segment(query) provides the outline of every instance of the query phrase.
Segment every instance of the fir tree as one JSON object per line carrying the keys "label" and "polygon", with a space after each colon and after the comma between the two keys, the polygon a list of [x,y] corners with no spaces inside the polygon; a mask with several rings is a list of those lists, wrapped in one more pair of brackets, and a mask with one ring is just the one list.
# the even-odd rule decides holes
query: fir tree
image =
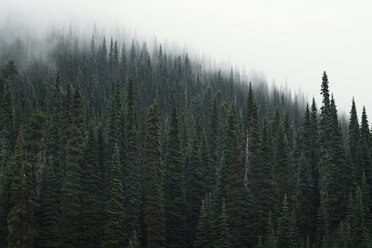
{"label": "fir tree", "polygon": [[277,189],[277,194],[276,205],[277,209],[280,208],[280,204],[283,200],[282,197],[286,194],[288,194],[290,200],[292,201],[294,184],[292,175],[289,150],[287,138],[282,121],[280,121],[279,127],[277,131],[276,143],[275,152],[275,165],[274,169],[275,175],[275,182]]}
{"label": "fir tree", "polygon": [[[186,195],[188,210],[187,208],[188,224],[188,234],[187,241],[192,242],[195,238],[195,232],[198,222],[198,218],[200,211],[201,202],[205,193],[204,175],[205,175],[204,169],[202,165],[200,150],[200,127],[199,120],[197,120],[195,129],[194,130],[194,138],[192,142],[192,147],[190,159],[190,162],[186,168]],[[193,244],[191,243],[190,246]]]}
{"label": "fir tree", "polygon": [[41,177],[39,199],[39,208],[37,214],[38,221],[39,225],[39,234],[37,242],[37,247],[44,248],[48,247],[52,247],[56,248],[58,245],[58,237],[59,203],[59,192],[58,177],[54,165],[48,163],[42,168]]}
{"label": "fir tree", "polygon": [[291,214],[288,207],[288,203],[286,195],[284,195],[282,209],[279,220],[278,225],[277,236],[278,234],[278,248],[285,248],[296,247],[295,244],[295,237],[293,231],[293,226],[292,228],[293,223],[291,221]]}
{"label": "fir tree", "polygon": [[[134,104],[133,85],[132,79],[130,78],[128,89],[127,102],[126,125],[126,156],[125,163],[123,166],[123,175],[124,193],[126,197],[126,201],[124,205],[126,214],[125,219],[125,229],[127,234],[132,234],[134,230],[138,233],[139,229],[141,198],[141,180],[140,174],[139,151],[138,144],[137,121],[136,112]],[[128,240],[131,237],[127,237]]]}
{"label": "fir tree", "polygon": [[82,130],[84,130],[83,124],[82,97],[78,83],[75,89],[73,100],[74,99],[71,109],[71,121],[70,128],[66,130],[68,139],[66,147],[66,165],[64,178],[61,190],[61,208],[60,226],[59,230],[60,234],[60,241],[59,245],[61,248],[66,247],[79,247],[80,231],[79,232],[81,205],[80,199],[81,195],[81,184],[80,180],[81,176],[81,165],[83,157],[82,145],[83,141],[83,137]]}
{"label": "fir tree", "polygon": [[360,133],[358,120],[356,108],[354,98],[352,101],[352,107],[350,112],[349,131],[348,141],[349,145],[349,150],[351,158],[351,161],[353,169],[353,174],[356,182],[360,185],[362,173],[362,170],[359,157],[359,151]]}
{"label": "fir tree", "polygon": [[36,227],[35,212],[37,205],[35,200],[35,196],[33,188],[32,172],[32,168],[30,164],[24,161],[23,154],[23,141],[22,132],[21,130],[17,140],[15,152],[13,159],[14,176],[11,185],[11,194],[10,203],[11,207],[8,216],[8,241],[7,248],[30,248],[34,247],[36,238],[38,234]]}
{"label": "fir tree", "polygon": [[165,226],[164,205],[163,176],[161,156],[159,126],[159,117],[157,111],[157,105],[156,101],[151,106],[147,118],[147,124],[145,145],[144,152],[147,155],[145,159],[144,166],[144,212],[145,234],[146,247],[164,247],[165,239]]}
{"label": "fir tree", "polygon": [[181,144],[179,130],[179,123],[177,110],[174,103],[171,118],[171,124],[168,136],[166,158],[165,162],[164,185],[165,210],[166,214],[166,220],[165,224],[166,228],[166,247],[185,247],[186,237],[185,238],[186,226],[186,210],[185,187],[184,168],[181,149]]}
{"label": "fir tree", "polygon": [[219,218],[217,237],[218,237],[218,242],[216,246],[218,248],[230,248],[230,239],[231,239],[226,212],[226,205],[225,200],[222,201],[221,210],[221,214]]}
{"label": "fir tree", "polygon": [[124,247],[124,241],[125,235],[123,226],[124,222],[124,204],[123,206],[124,198],[122,179],[121,174],[119,152],[117,145],[118,144],[114,144],[114,152],[112,156],[111,171],[111,175],[108,188],[109,188],[109,196],[107,202],[106,202],[104,211],[105,219],[103,227],[102,247],[107,248],[111,248]]}
{"label": "fir tree", "polygon": [[214,244],[215,240],[215,226],[214,219],[215,221],[212,205],[212,201],[211,194],[207,193],[205,197],[202,201],[202,203],[200,213],[199,222],[197,228],[196,238],[193,247],[198,248],[212,248],[216,246]]}
{"label": "fir tree", "polygon": [[100,219],[101,206],[99,193],[102,177],[98,162],[98,149],[92,128],[90,128],[86,146],[84,150],[84,162],[82,163],[81,178],[81,223],[80,227],[81,231],[80,242],[80,247],[100,247],[100,225],[101,217]]}
{"label": "fir tree", "polygon": [[313,191],[313,185],[310,165],[307,159],[303,153],[302,153],[299,160],[297,180],[296,193],[296,203],[295,207],[296,217],[296,223],[302,238],[312,234],[313,230],[313,222],[312,217],[314,212],[313,207],[312,197]]}

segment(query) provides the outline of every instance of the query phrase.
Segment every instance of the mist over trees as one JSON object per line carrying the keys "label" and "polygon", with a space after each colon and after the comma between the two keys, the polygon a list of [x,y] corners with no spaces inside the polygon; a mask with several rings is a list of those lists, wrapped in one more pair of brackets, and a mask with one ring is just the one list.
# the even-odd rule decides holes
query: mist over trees
{"label": "mist over trees", "polygon": [[353,98],[349,121],[338,115],[327,73],[319,74],[322,103],[317,104],[314,99],[307,104],[303,96],[293,95],[286,89],[269,88],[263,78],[251,78],[234,70],[207,66],[201,61],[181,52],[167,49],[160,45],[150,49],[146,43],[133,40],[129,42],[95,33],[89,38],[76,35],[72,30],[65,33],[53,28],[45,40],[19,38],[13,40],[5,39],[5,33],[0,38],[0,247],[69,247],[197,247],[263,247],[268,248],[307,247],[371,247],[372,241],[371,211],[372,207],[371,133],[365,107],[359,120]]}

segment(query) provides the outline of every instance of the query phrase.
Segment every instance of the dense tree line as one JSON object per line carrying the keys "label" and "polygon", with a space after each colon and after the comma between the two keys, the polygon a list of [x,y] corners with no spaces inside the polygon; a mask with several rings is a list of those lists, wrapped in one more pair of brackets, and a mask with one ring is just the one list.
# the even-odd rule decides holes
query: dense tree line
{"label": "dense tree line", "polygon": [[89,47],[83,46],[71,32],[65,36],[52,36],[57,45],[46,56],[56,64],[53,68],[42,58],[31,57],[26,62],[22,42],[18,40],[13,44],[1,45],[9,51],[1,54],[0,99],[0,247],[67,247],[186,247],[263,247],[267,248],[308,247],[371,247],[372,241],[372,138],[365,107],[359,124],[354,98],[352,102],[349,125],[346,132],[338,115],[335,100],[330,92],[327,73],[323,74],[321,88],[323,100],[319,110],[314,100],[304,107],[301,98],[276,89],[269,90],[265,84],[258,82],[248,83],[238,72],[209,69],[185,55],[167,54],[161,46],[150,52],[144,43],[141,47],[135,40],[130,44],[104,39],[97,48],[94,36]]}

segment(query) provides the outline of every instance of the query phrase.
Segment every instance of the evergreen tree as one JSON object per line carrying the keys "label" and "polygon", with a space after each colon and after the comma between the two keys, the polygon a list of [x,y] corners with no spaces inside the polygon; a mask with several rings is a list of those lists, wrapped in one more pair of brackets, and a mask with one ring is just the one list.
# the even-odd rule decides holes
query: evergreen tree
{"label": "evergreen tree", "polygon": [[61,212],[59,233],[60,231],[60,238],[59,247],[63,248],[66,247],[79,247],[79,239],[81,238],[79,229],[80,225],[80,220],[81,204],[80,200],[81,194],[81,165],[83,157],[82,145],[83,141],[83,137],[82,130],[84,130],[83,123],[83,119],[82,98],[79,85],[78,83],[74,91],[73,102],[70,110],[71,112],[71,123],[69,129],[66,131],[69,138],[66,147],[66,165],[64,179],[62,183],[60,207]]}
{"label": "evergreen tree", "polygon": [[159,124],[159,117],[157,111],[157,104],[156,101],[151,105],[147,118],[147,124],[145,145],[144,152],[146,156],[144,164],[144,213],[145,233],[146,247],[164,247],[165,239],[165,225],[164,206],[163,177],[160,143]]}
{"label": "evergreen tree", "polygon": [[181,144],[179,130],[179,121],[176,106],[174,103],[171,118],[170,129],[168,135],[164,177],[164,190],[165,206],[166,220],[165,224],[166,228],[166,247],[185,247],[186,237],[185,238],[186,226],[186,208],[185,187],[184,168],[181,149]]}
{"label": "evergreen tree", "polygon": [[296,217],[296,223],[301,237],[305,237],[309,235],[312,235],[313,231],[313,221],[312,217],[314,212],[313,207],[313,185],[310,165],[307,159],[303,153],[302,153],[299,160],[297,180],[296,193],[296,203],[295,207]]}
{"label": "evergreen tree", "polygon": [[48,139],[46,151],[46,163],[41,171],[40,181],[39,206],[37,216],[39,227],[39,234],[36,246],[41,248],[52,247],[58,247],[58,232],[59,210],[60,209],[59,202],[61,182],[63,174],[62,165],[61,127],[62,123],[61,118],[61,110],[59,77],[59,73],[57,73],[55,87],[53,97],[50,108],[50,113],[48,121],[48,133],[47,135]]}
{"label": "evergreen tree", "polygon": [[187,240],[192,243],[188,245],[191,246],[193,241],[195,240],[195,231],[198,224],[198,219],[200,211],[201,202],[205,193],[205,189],[204,178],[205,172],[202,163],[200,151],[200,126],[198,119],[194,131],[194,137],[192,143],[192,148],[191,152],[190,161],[186,170],[186,195],[188,210],[187,208],[188,224],[188,235]]}
{"label": "evergreen tree", "polygon": [[52,247],[56,248],[58,245],[58,237],[59,203],[59,196],[58,177],[55,169],[54,164],[47,164],[42,168],[41,177],[39,199],[39,208],[37,214],[38,221],[39,227],[39,234],[37,242],[37,247],[44,248],[48,247]]}
{"label": "evergreen tree", "polygon": [[239,129],[234,104],[230,108],[225,137],[225,143],[223,165],[226,171],[225,187],[222,189],[226,198],[226,205],[229,229],[231,234],[230,243],[232,247],[247,246],[244,243],[246,237],[243,237],[245,225],[247,220],[246,211],[250,211],[249,206],[246,206],[248,192],[245,190],[243,169],[239,146]]}
{"label": "evergreen tree", "polygon": [[202,201],[202,203],[200,213],[199,222],[197,228],[196,238],[193,247],[198,248],[211,248],[215,247],[214,242],[215,244],[215,226],[214,219],[215,221],[212,205],[212,201],[211,194],[207,193],[205,197]]}
{"label": "evergreen tree", "polygon": [[[126,199],[126,201],[124,205],[126,214],[125,219],[125,229],[127,234],[132,234],[135,230],[138,235],[139,229],[141,198],[141,184],[139,157],[138,140],[137,125],[137,121],[136,112],[134,104],[133,85],[132,79],[129,79],[128,93],[127,98],[126,129],[126,154],[125,164],[123,166],[123,176],[124,192]],[[126,238],[129,240],[130,236]]]}
{"label": "evergreen tree", "polygon": [[24,161],[23,154],[23,141],[22,132],[21,130],[17,140],[15,152],[13,159],[14,176],[11,185],[11,194],[10,203],[11,207],[8,216],[8,241],[7,248],[30,248],[34,247],[35,240],[38,234],[37,232],[35,216],[35,211],[37,206],[35,198],[35,194],[33,189],[32,168],[30,164]]}
{"label": "evergreen tree", "polygon": [[82,163],[81,184],[81,213],[80,217],[81,221],[80,230],[81,230],[80,243],[80,247],[90,247],[88,248],[100,247],[100,215],[100,208],[101,206],[99,194],[102,176],[100,172],[98,161],[98,149],[92,128],[90,128],[86,146],[84,150],[84,162]]}
{"label": "evergreen tree", "polygon": [[256,232],[260,235],[264,235],[266,225],[268,221],[268,213],[273,211],[273,205],[275,202],[275,198],[276,194],[273,181],[274,175],[273,166],[274,160],[273,141],[270,123],[265,117],[264,122],[263,133],[261,149],[261,164],[256,170],[256,192],[255,199],[254,203],[256,211],[256,224],[257,222]]}
{"label": "evergreen tree", "polygon": [[[11,184],[13,177],[14,172],[13,167],[11,163],[9,163],[11,154],[13,149],[11,148],[13,144],[12,136],[13,132],[13,119],[12,100],[10,86],[10,81],[7,79],[5,79],[2,85],[3,87],[0,97],[0,142],[0,177],[1,181],[0,190],[0,247],[6,247],[7,245],[8,228],[7,219],[10,210]],[[4,77],[7,78],[5,74]]]}
{"label": "evergreen tree", "polygon": [[293,232],[293,226],[292,228],[293,223],[291,221],[291,214],[288,207],[288,203],[286,195],[284,195],[282,209],[279,220],[278,225],[277,236],[278,234],[278,248],[285,248],[296,247],[295,236]]}
{"label": "evergreen tree", "polygon": [[104,211],[105,219],[103,226],[103,230],[102,247],[107,248],[111,248],[124,247],[124,241],[125,235],[123,226],[124,222],[124,204],[123,206],[124,198],[122,179],[121,174],[119,152],[117,145],[118,144],[114,144],[114,152],[112,156],[111,171],[111,175],[109,183],[109,194],[107,202],[106,202]]}
{"label": "evergreen tree", "polygon": [[230,239],[231,239],[226,212],[226,205],[225,200],[222,201],[221,210],[221,214],[219,218],[218,229],[218,233],[217,231],[218,237],[218,242],[216,246],[218,248],[230,248]]}
{"label": "evergreen tree", "polygon": [[330,108],[330,124],[331,137],[329,150],[330,158],[327,168],[327,181],[326,186],[327,194],[326,203],[331,231],[335,230],[339,224],[344,218],[346,207],[347,195],[350,190],[352,181],[352,171],[345,159],[345,150],[340,127],[338,121],[336,106],[333,98],[332,97]]}
{"label": "evergreen tree", "polygon": [[350,156],[351,156],[351,160],[353,168],[353,174],[356,182],[360,185],[361,178],[362,174],[362,169],[360,165],[359,152],[360,133],[358,120],[356,108],[354,98],[352,101],[352,107],[350,112],[349,133],[348,139]]}
{"label": "evergreen tree", "polygon": [[277,189],[277,194],[276,205],[277,213],[280,206],[280,202],[283,201],[282,197],[287,193],[291,202],[293,195],[294,184],[292,174],[290,157],[288,143],[284,128],[282,121],[280,121],[279,126],[277,132],[275,152],[275,165],[274,169],[275,175],[275,185]]}

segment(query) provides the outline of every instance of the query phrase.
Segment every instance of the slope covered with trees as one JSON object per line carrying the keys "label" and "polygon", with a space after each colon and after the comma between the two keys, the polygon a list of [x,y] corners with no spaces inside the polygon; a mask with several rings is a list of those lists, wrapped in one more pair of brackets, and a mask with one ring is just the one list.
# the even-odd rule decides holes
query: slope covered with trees
{"label": "slope covered with trees", "polygon": [[275,88],[270,89],[258,77],[250,83],[245,75],[207,66],[187,55],[164,49],[161,45],[151,49],[137,41],[128,43],[95,35],[87,46],[71,32],[67,34],[52,32],[49,38],[52,48],[39,56],[26,48],[29,41],[19,39],[12,42],[1,41],[0,67],[0,247],[18,248],[29,247],[219,247],[263,247],[267,248],[308,247],[371,247],[372,241],[372,140],[368,119],[364,108],[359,125],[356,106],[353,99],[350,115],[349,127],[345,129],[337,113],[336,102],[331,93],[327,73],[323,73],[321,84],[322,104],[318,107],[314,100],[305,106],[303,98]]}

